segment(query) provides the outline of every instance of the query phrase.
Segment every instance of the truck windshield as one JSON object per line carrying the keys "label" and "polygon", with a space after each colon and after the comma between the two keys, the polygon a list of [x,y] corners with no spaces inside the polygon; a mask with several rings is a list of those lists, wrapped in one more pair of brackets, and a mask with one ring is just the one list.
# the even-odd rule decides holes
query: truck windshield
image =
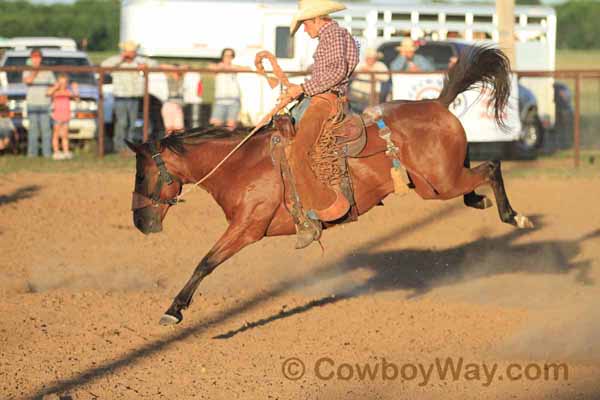
{"label": "truck windshield", "polygon": [[[88,60],[84,58],[66,57],[42,57],[42,65],[51,66],[88,66],[90,65]],[[96,83],[93,73],[85,72],[68,72],[69,79],[80,84],[86,84],[95,85]],[[8,57],[5,62],[5,66],[23,66],[27,65],[28,57]],[[22,72],[7,72],[7,78],[9,83],[22,83]]]}

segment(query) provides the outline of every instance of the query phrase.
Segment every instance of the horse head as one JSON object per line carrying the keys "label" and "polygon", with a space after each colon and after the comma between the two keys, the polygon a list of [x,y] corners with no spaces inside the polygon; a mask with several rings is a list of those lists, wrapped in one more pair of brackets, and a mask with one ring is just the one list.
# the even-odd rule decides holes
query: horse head
{"label": "horse head", "polygon": [[133,221],[135,226],[144,234],[162,232],[162,222],[169,208],[178,202],[177,197],[181,191],[183,183],[179,176],[173,172],[173,169],[169,170],[163,156],[168,160],[172,158],[171,152],[163,152],[160,142],[149,142],[137,145],[126,141],[127,146],[136,154],[136,175],[132,201]]}

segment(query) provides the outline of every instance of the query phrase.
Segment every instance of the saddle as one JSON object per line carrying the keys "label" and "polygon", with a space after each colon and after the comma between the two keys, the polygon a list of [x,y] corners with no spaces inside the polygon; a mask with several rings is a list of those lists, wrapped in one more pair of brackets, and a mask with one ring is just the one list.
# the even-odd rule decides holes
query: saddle
{"label": "saddle", "polygon": [[[410,177],[400,162],[397,148],[391,139],[391,131],[385,124],[383,120],[383,110],[379,105],[366,110],[362,116],[340,108],[335,116],[329,120],[318,138],[310,155],[313,169],[321,181],[326,181],[333,185],[338,185],[351,206],[349,213],[341,220],[334,223],[324,222],[324,227],[358,220],[358,215],[348,163],[348,158],[359,156],[366,146],[367,140],[367,126],[377,125],[379,136],[386,144],[386,155],[392,160],[392,166],[390,174],[394,184],[394,191],[398,194],[406,194],[409,188],[414,188]],[[288,152],[296,134],[296,130],[291,117],[286,114],[273,117],[273,126],[276,130],[271,137],[271,154],[274,165],[280,171],[284,186],[284,198],[286,206],[292,215],[296,224],[307,224],[295,187],[294,177],[288,162]]]}
{"label": "saddle", "polygon": [[[350,211],[339,223],[350,222],[358,219],[358,214],[348,167],[347,157],[358,156],[365,147],[367,141],[366,130],[362,118],[356,114],[349,114],[344,117],[336,116],[319,137],[310,158],[315,171],[321,180],[338,185],[351,206]],[[285,203],[296,223],[304,224],[300,201],[296,192],[294,178],[288,163],[288,151],[296,133],[294,123],[288,114],[274,116],[273,126],[276,130],[271,136],[271,154],[274,164],[281,173],[285,189],[284,195]],[[326,228],[332,223],[325,223]]]}

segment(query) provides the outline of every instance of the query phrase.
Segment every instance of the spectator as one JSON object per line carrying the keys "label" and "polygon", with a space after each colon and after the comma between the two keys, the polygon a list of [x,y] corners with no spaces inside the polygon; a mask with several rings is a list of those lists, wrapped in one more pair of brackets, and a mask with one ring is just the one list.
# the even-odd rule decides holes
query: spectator
{"label": "spectator", "polygon": [[458,57],[456,56],[452,56],[449,58],[448,65],[448,70],[450,70],[453,66],[457,64],[458,60]]}
{"label": "spectator", "polygon": [[397,47],[399,54],[392,62],[389,67],[393,71],[423,72],[435,71],[435,67],[427,58],[419,54],[415,54],[417,47],[412,39],[406,38],[402,40],[401,46]]}
{"label": "spectator", "polygon": [[10,147],[11,139],[12,138],[16,137],[16,131],[11,119],[8,115],[9,107],[8,109],[7,102],[8,100],[6,95],[0,95],[0,151],[3,151]]}
{"label": "spectator", "polygon": [[362,112],[370,103],[372,87],[372,76],[369,74],[362,74],[359,72],[383,72],[374,76],[375,82],[375,90],[378,95],[381,89],[381,85],[389,80],[389,75],[388,70],[385,64],[378,60],[382,55],[372,48],[365,49],[365,60],[359,63],[356,69],[357,73],[355,79],[351,85],[350,98],[352,109],[357,112]]}
{"label": "spectator", "polygon": [[[69,149],[68,125],[71,118],[71,110],[70,103],[72,98],[78,97],[78,89],[76,81],[69,88],[69,79],[67,74],[62,73],[58,75],[57,83],[48,90],[48,95],[52,97],[52,118],[54,125],[54,129],[52,141],[53,153],[53,160],[71,159],[73,157]],[[62,143],[62,152],[60,149]]]}
{"label": "spectator", "polygon": [[[113,86],[114,104],[116,119],[113,142],[114,144],[114,151],[124,154],[129,154],[126,150],[125,139],[135,142],[141,142],[142,138],[135,135],[135,122],[137,118],[139,103],[144,93],[144,79],[142,75],[139,71],[119,71],[112,73],[113,79]],[[137,55],[138,44],[130,40],[118,44],[122,52],[118,55],[113,56],[101,62],[101,66],[108,67],[136,68],[140,70],[147,66],[153,67],[158,64],[150,59]]]}
{"label": "spectator", "polygon": [[50,71],[40,71],[39,68],[42,63],[42,52],[38,49],[31,50],[29,64],[36,69],[23,72],[23,82],[28,86],[26,96],[27,111],[29,124],[28,137],[28,157],[37,157],[39,154],[39,141],[41,135],[42,147],[42,153],[44,157],[51,157],[51,140],[50,111],[50,99],[47,95],[48,88],[55,83],[55,79],[54,74]]}
{"label": "spectator", "polygon": [[168,98],[162,106],[161,113],[165,127],[165,130],[167,135],[175,131],[184,130],[183,102],[184,94],[184,73],[178,64],[171,65],[167,64],[162,64],[160,68],[171,69],[173,70],[167,73],[166,72],[168,89]]}
{"label": "spectator", "polygon": [[[241,105],[241,93],[237,73],[233,72],[219,72],[215,78],[215,100],[210,121],[210,125],[221,126],[225,125],[232,130],[236,128],[238,122]],[[238,66],[233,64],[233,60],[235,57],[235,51],[229,47],[222,50],[221,61],[217,64],[210,65],[210,68],[217,71],[226,71],[234,69],[246,70],[250,71],[250,68]]]}

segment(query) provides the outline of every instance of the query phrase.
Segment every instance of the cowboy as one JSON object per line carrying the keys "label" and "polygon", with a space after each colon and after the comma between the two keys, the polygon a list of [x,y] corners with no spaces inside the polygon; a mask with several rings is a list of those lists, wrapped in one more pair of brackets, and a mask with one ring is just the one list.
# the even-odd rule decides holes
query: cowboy
{"label": "cowboy", "polygon": [[339,187],[332,187],[318,178],[310,162],[313,147],[319,138],[326,121],[337,113],[346,97],[350,77],[359,62],[358,46],[349,32],[330,18],[329,14],[346,9],[344,5],[334,1],[324,0],[300,0],[299,9],[291,24],[292,37],[302,24],[306,33],[312,38],[318,38],[319,42],[315,52],[311,76],[301,85],[292,84],[286,94],[289,101],[304,96],[303,100],[297,107],[306,109],[297,125],[297,134],[292,146],[290,156],[290,166],[296,182],[296,188],[306,214],[312,224],[304,224],[298,227],[296,248],[304,248],[320,236],[321,221],[334,221],[346,215],[350,208],[350,203],[342,193]]}

